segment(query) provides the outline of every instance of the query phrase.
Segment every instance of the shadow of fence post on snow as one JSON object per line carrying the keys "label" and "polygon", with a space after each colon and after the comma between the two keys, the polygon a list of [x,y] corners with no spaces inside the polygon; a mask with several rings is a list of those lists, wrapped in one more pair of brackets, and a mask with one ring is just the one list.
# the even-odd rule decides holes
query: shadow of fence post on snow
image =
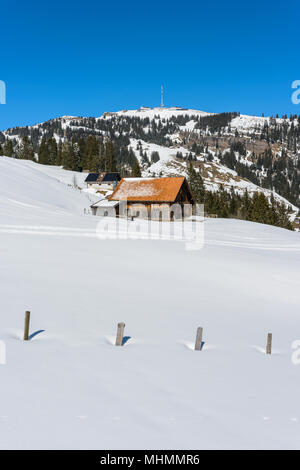
{"label": "shadow of fence post on snow", "polygon": [[40,329],[42,330],[38,330],[30,334],[29,335],[30,325],[30,317],[31,313],[30,311],[26,311],[25,314],[24,334],[23,338],[24,340],[25,341],[29,341],[31,340],[39,334],[45,331],[46,330]]}

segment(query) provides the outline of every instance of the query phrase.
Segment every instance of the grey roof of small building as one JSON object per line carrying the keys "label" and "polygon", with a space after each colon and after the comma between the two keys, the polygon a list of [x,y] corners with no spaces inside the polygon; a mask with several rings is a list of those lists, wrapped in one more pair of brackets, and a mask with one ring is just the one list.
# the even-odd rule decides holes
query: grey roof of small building
{"label": "grey roof of small building", "polygon": [[85,178],[85,182],[97,182],[99,175],[99,173],[89,173],[86,179]]}
{"label": "grey roof of small building", "polygon": [[116,172],[108,172],[110,173],[106,173],[102,179],[101,182],[110,182],[119,181],[121,180],[120,175]]}
{"label": "grey roof of small building", "polygon": [[90,173],[85,180],[85,182],[89,183],[93,183],[91,182],[102,184],[100,183],[119,182],[121,179],[119,173],[115,172],[103,172],[101,173]]}

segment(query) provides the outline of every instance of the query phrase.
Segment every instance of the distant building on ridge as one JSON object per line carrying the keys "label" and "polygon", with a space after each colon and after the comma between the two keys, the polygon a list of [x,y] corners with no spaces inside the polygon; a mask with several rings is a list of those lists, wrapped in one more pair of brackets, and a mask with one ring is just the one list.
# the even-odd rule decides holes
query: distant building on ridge
{"label": "distant building on ridge", "polygon": [[89,173],[86,179],[85,180],[86,185],[87,183],[87,187],[91,187],[98,190],[108,191],[109,190],[114,190],[120,181],[121,179],[119,173],[113,172],[103,172],[99,173]]}

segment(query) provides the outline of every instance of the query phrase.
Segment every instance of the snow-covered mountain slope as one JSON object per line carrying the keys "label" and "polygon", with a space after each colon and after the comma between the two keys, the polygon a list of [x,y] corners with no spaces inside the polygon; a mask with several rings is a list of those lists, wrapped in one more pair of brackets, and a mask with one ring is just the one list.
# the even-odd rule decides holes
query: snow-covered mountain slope
{"label": "snow-covered mountain slope", "polygon": [[31,161],[17,160],[0,156],[0,176],[1,180],[0,191],[0,218],[7,220],[19,220],[19,218],[30,221],[36,216],[45,219],[52,215],[59,216],[62,218],[75,214],[83,214],[95,199],[95,195],[80,191],[73,186],[79,186],[83,187],[83,178],[87,176],[81,173],[63,170],[58,167],[40,165]]}
{"label": "snow-covered mountain slope", "polygon": [[[279,125],[289,121],[282,118],[261,117],[255,116],[243,115],[239,115],[231,121],[231,128],[236,129],[240,131],[253,131],[261,129],[266,125],[274,124]],[[294,118],[293,123],[296,127],[298,124],[298,120]]]}
{"label": "snow-covered mountain slope", "polygon": [[[0,447],[6,449],[54,448],[59,449],[106,449],[151,448],[164,449],[261,448],[299,448],[300,419],[299,408],[300,367],[292,363],[292,342],[299,339],[300,234],[268,226],[233,220],[210,220],[204,222],[204,248],[198,251],[186,251],[184,242],[135,240],[102,240],[97,235],[98,218],[82,215],[86,196],[66,185],[70,176],[61,169],[56,177],[46,166],[40,172],[35,165],[9,159],[0,159],[0,339],[5,342],[7,365],[0,365],[1,383],[0,417],[2,436]],[[31,333],[45,329],[28,342],[21,341],[25,310],[31,310]],[[126,322],[125,334],[131,337],[122,348],[113,346],[118,321]],[[202,352],[192,351],[198,325],[204,327],[204,347]],[[273,333],[273,356],[265,356],[264,351],[268,331]]]}
{"label": "snow-covered mountain slope", "polygon": [[[237,113],[225,113],[217,114],[191,109],[156,107],[105,113],[97,118],[65,116],[32,126],[7,130],[0,134],[0,143],[4,147],[8,139],[13,148],[7,149],[8,155],[18,156],[22,147],[22,139],[27,136],[38,159],[38,149],[43,137],[49,140],[54,138],[57,143],[66,141],[76,143],[86,139],[92,134],[99,140],[112,140],[120,171],[126,173],[130,172],[133,165],[132,148],[142,165],[143,174],[168,176],[172,174],[185,174],[186,163],[191,155],[199,160],[201,169],[206,169],[203,175],[207,187],[218,189],[221,183],[227,188],[233,188],[239,192],[246,187],[252,192],[261,191],[261,187],[271,189],[298,207],[300,206],[300,146],[299,120],[295,116],[280,118],[264,117],[241,115]],[[90,169],[83,150],[76,168]],[[140,157],[140,152],[135,150],[139,141],[143,151],[146,150],[147,158],[143,163]],[[159,152],[159,161],[151,162],[151,151]],[[230,158],[221,162],[220,156],[226,152],[231,154]],[[239,145],[238,150],[233,150],[233,145]],[[181,161],[177,158],[177,154],[183,155]],[[247,176],[253,183],[246,181]]]}
{"label": "snow-covered mountain slope", "polygon": [[[151,120],[158,118],[162,120],[180,116],[201,117],[216,115],[217,113],[206,112],[194,109],[186,109],[179,107],[168,107],[170,108],[158,107],[152,108],[146,107],[142,107],[135,110],[123,110],[115,112],[106,112],[98,118],[98,120],[105,119],[109,119],[112,117],[136,117],[142,119],[148,118]],[[230,125],[232,129],[236,129],[247,132],[263,129],[265,125],[275,124],[279,125],[284,123],[286,119],[279,118],[245,115],[241,114],[231,120]],[[196,131],[196,122],[194,121],[192,125],[184,125],[181,130]],[[68,120],[79,119],[66,116],[68,117],[63,117]],[[294,125],[298,125],[298,120],[294,119]]]}

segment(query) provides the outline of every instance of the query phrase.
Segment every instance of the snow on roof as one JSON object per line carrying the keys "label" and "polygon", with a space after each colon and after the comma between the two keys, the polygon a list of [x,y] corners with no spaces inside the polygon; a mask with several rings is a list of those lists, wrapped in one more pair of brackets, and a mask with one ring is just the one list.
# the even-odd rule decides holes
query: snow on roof
{"label": "snow on roof", "polygon": [[180,190],[185,179],[184,177],[168,177],[164,178],[123,178],[113,193],[108,199],[112,201],[127,199],[129,201],[170,202],[174,202]]}
{"label": "snow on roof", "polygon": [[102,207],[114,207],[118,205],[120,203],[117,201],[110,201],[105,198],[103,199],[102,199],[93,204],[91,207],[95,208]]}

